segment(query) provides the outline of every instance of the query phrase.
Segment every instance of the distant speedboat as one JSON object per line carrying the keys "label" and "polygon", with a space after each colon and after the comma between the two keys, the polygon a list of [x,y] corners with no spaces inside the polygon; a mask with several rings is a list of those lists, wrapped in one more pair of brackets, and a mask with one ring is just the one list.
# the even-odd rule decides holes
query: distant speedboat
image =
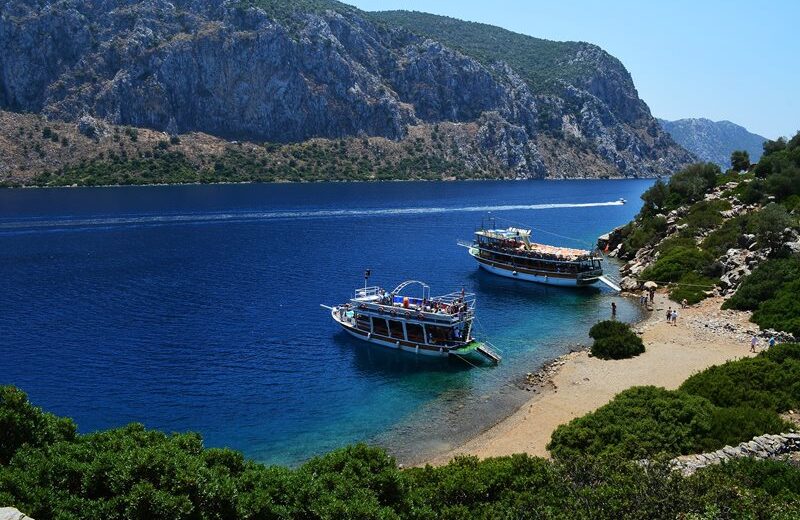
{"label": "distant speedboat", "polygon": [[[354,296],[346,303],[332,307],[322,306],[330,310],[332,318],[350,335],[368,342],[413,353],[443,357],[454,355],[465,357],[474,353],[497,364],[501,358],[487,344],[476,341],[472,335],[476,300],[474,294],[461,291],[431,298],[429,285],[411,280],[402,283],[390,292],[376,286],[356,289]],[[411,286],[422,288],[418,297],[404,295],[402,291]]]}
{"label": "distant speedboat", "polygon": [[622,204],[626,204],[626,199],[622,198],[620,198],[619,201]]}
{"label": "distant speedboat", "polygon": [[480,267],[494,274],[506,277],[545,284],[569,287],[579,287],[592,285],[599,281],[619,290],[615,284],[603,276],[602,255],[598,252],[554,246],[532,242],[530,230],[510,227],[506,229],[481,229],[475,232],[475,239],[472,243],[466,242],[458,242],[462,246],[467,247],[470,255],[477,261]]}

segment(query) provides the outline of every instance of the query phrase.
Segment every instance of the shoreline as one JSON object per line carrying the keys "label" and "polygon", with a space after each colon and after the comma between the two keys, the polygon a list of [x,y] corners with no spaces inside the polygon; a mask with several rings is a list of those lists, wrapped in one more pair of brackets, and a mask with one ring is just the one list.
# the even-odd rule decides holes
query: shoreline
{"label": "shoreline", "polygon": [[200,182],[165,183],[83,185],[76,184],[59,186],[35,185],[23,185],[15,186],[5,185],[0,182],[0,190],[62,189],[89,188],[138,188],[184,186],[214,186],[237,185],[283,185],[290,184],[295,185],[318,184],[344,184],[361,183],[365,184],[382,183],[395,183],[418,182],[424,183],[441,182],[447,183],[460,182],[496,182],[500,181],[513,182],[540,181],[591,181],[656,180],[661,179],[665,176],[645,177],[632,177],[616,176],[614,177],[582,177],[568,178],[556,177],[534,178],[474,178],[458,179],[454,178],[438,179],[383,179],[361,180],[333,180],[299,181],[280,180],[272,181],[242,181]]}
{"label": "shoreline", "polygon": [[663,316],[669,306],[680,307],[662,292],[658,292],[652,310],[631,327],[641,334],[646,347],[645,353],[633,358],[622,360],[601,360],[590,356],[589,349],[574,351],[554,359],[526,377],[522,384],[535,394],[512,413],[456,447],[448,449],[416,464],[440,466],[461,455],[473,455],[481,459],[520,453],[549,458],[546,447],[555,428],[606,404],[618,393],[633,386],[653,385],[675,390],[688,377],[710,366],[751,355],[748,338],[758,327],[748,321],[750,312],[720,310],[722,298],[710,298],[686,309],[679,309],[678,326],[667,325]]}

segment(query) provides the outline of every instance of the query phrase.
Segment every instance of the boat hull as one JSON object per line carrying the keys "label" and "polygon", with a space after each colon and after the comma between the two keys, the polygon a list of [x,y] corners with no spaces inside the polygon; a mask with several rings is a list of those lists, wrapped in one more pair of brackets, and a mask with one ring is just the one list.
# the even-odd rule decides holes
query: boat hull
{"label": "boat hull", "polygon": [[594,285],[600,278],[591,278],[579,279],[567,276],[559,276],[555,274],[542,274],[490,261],[479,257],[471,251],[469,252],[475,259],[480,267],[491,273],[509,278],[548,285],[566,287],[584,287]]}
{"label": "boat hull", "polygon": [[457,349],[436,346],[380,336],[369,333],[356,328],[352,324],[342,321],[335,309],[331,313],[334,320],[349,334],[354,337],[373,344],[385,347],[423,355],[438,357],[447,357],[452,353],[457,353]]}

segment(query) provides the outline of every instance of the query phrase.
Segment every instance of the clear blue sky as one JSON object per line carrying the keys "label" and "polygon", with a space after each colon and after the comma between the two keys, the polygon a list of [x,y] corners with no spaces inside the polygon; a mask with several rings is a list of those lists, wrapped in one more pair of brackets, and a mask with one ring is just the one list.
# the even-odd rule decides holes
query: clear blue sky
{"label": "clear blue sky", "polygon": [[535,1],[515,0],[344,0],[364,10],[404,9],[422,11],[500,26],[517,32],[554,40],[578,40],[597,44],[621,60],[632,75],[640,96],[649,106],[655,116],[670,119],[705,117],[715,120],[728,119],[768,138],[793,135],[800,127],[800,0],[763,1],[721,0],[620,1],[560,0]]}

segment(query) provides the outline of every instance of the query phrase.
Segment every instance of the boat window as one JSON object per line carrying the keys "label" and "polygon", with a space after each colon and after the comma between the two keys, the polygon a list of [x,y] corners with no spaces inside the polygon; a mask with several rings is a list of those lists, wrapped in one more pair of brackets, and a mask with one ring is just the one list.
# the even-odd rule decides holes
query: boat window
{"label": "boat window", "polygon": [[425,341],[422,327],[420,324],[410,323],[406,323],[407,337],[408,341],[422,343]]}
{"label": "boat window", "polygon": [[452,332],[450,328],[446,327],[432,326],[427,327],[429,339],[430,343],[445,343],[451,339],[452,339]]}
{"label": "boat window", "polygon": [[373,325],[373,333],[379,335],[384,336],[388,336],[388,330],[386,320],[382,318],[372,317]]}
{"label": "boat window", "polygon": [[368,316],[361,314],[356,314],[356,324],[357,328],[363,330],[370,331],[370,320]]}
{"label": "boat window", "polygon": [[403,323],[399,321],[389,320],[389,327],[391,334],[391,338],[404,339]]}

